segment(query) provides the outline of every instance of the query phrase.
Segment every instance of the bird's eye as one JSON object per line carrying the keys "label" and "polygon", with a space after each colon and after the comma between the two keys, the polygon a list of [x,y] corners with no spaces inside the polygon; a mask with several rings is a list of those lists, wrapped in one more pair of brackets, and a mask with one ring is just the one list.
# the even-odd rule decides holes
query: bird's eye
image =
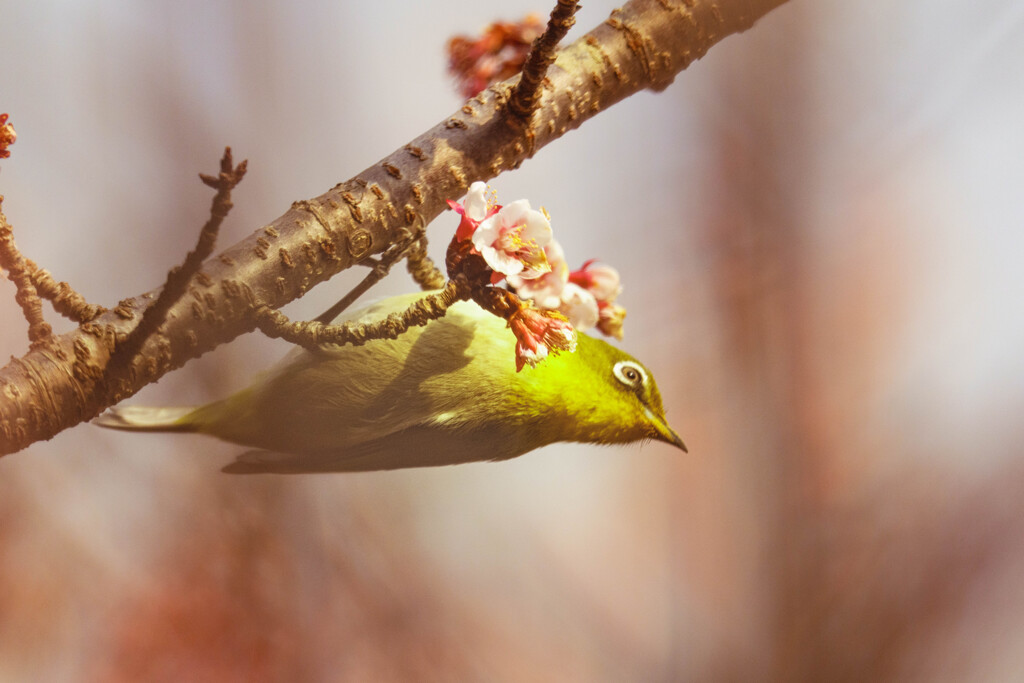
{"label": "bird's eye", "polygon": [[620,361],[613,366],[613,372],[616,378],[626,386],[634,389],[642,386],[646,380],[646,374],[642,367],[631,361]]}

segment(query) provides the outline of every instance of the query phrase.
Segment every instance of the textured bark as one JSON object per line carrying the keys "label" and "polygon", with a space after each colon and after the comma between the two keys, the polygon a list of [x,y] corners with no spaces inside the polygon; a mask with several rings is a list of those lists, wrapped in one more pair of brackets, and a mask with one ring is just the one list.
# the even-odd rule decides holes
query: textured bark
{"label": "textured bark", "polygon": [[0,369],[0,454],[11,453],[87,420],[193,358],[255,328],[254,310],[264,305],[276,309],[370,255],[381,252],[416,226],[425,225],[447,208],[444,200],[461,196],[473,181],[491,178],[522,163],[542,147],[609,106],[642,89],[665,89],[677,74],[724,37],[744,30],[784,0],[632,0],[584,37],[558,53],[544,83],[538,107],[528,126],[507,112],[507,101],[513,82],[502,83],[469,100],[459,111],[400,149],[319,197],[294,202],[288,212],[206,262],[192,281],[185,296],[169,309],[164,324],[148,338],[128,371],[115,382],[104,381],[105,367],[117,342],[125,339],[159,291],[124,299],[117,307]]}

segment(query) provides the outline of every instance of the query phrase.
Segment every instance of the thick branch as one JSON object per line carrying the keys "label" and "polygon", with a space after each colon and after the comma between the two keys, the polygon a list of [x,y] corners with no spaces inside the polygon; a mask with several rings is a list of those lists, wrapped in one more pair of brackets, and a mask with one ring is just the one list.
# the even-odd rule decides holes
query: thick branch
{"label": "thick branch", "polygon": [[503,115],[512,82],[492,87],[466,104],[460,111],[382,161],[315,199],[296,202],[284,215],[206,263],[190,283],[186,295],[168,311],[164,325],[150,336],[133,362],[132,380],[113,395],[102,396],[96,389],[116,340],[131,332],[153,292],[122,301],[118,307],[0,369],[0,453],[10,453],[92,417],[171,370],[256,326],[256,310],[277,308],[304,294],[308,289],[397,241],[405,228],[428,223],[446,208],[445,200],[463,195],[471,182],[517,167],[536,151],[605,108],[642,89],[664,89],[678,73],[725,36],[744,30],[784,0],[633,0],[588,34],[559,53],[544,82],[539,105],[528,126],[511,127]]}

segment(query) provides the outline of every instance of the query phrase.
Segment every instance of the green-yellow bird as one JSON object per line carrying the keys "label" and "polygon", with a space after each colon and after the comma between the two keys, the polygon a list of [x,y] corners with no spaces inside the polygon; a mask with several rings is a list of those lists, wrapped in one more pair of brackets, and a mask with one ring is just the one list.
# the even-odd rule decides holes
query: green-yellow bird
{"label": "green-yellow bird", "polygon": [[[549,357],[535,367],[516,373],[514,357],[515,338],[504,321],[469,301],[454,304],[444,317],[408,331],[395,340],[373,340],[362,346],[326,346],[316,352],[298,348],[249,387],[225,399],[195,408],[119,407],[100,416],[94,423],[115,429],[167,432],[197,432],[258,449],[244,454],[223,470],[232,473],[300,473],[378,470],[509,459],[553,442],[568,441],[610,444],[656,439],[686,450],[681,438],[667,425],[658,388],[651,373],[631,356],[600,340],[579,333],[577,351]],[[369,322],[405,308],[422,294],[392,297],[356,313],[351,319]]]}

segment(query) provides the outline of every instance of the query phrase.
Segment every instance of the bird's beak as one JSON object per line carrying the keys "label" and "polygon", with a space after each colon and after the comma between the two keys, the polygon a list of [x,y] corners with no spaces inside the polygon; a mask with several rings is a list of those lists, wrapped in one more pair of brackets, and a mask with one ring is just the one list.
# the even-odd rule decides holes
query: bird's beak
{"label": "bird's beak", "polygon": [[649,420],[654,427],[657,433],[657,439],[674,446],[680,449],[684,452],[688,452],[687,447],[677,433],[666,423],[664,419],[656,415],[651,411],[645,407],[644,410]]}

